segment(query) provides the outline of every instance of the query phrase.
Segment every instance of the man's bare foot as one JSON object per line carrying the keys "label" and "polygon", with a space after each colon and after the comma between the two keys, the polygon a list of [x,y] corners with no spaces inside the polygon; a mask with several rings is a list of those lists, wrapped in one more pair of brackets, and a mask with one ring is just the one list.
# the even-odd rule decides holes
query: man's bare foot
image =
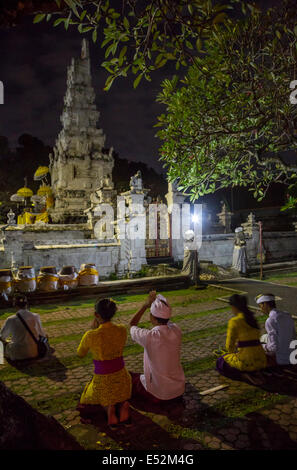
{"label": "man's bare foot", "polygon": [[125,401],[125,402],[121,404],[120,409],[120,423],[124,422],[129,420],[130,416],[130,405],[128,401]]}
{"label": "man's bare foot", "polygon": [[110,405],[109,407],[108,405],[107,411],[108,421],[108,425],[117,425],[118,423],[118,419],[116,415],[116,410],[115,405]]}

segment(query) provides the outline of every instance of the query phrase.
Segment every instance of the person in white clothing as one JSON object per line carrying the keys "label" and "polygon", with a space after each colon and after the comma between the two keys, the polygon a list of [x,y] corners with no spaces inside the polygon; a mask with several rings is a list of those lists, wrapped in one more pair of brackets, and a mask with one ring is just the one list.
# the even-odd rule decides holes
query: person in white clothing
{"label": "person in white clothing", "polygon": [[[178,326],[174,323],[170,322],[171,313],[171,309],[165,297],[153,291],[151,291],[147,300],[133,318],[130,323],[130,333],[133,341],[144,347],[144,374],[131,373],[132,379],[132,397],[140,396],[155,403],[166,401],[178,398],[183,395],[185,388],[185,375],[180,361],[182,332]],[[137,326],[140,320],[147,308],[150,308],[150,318],[153,328],[151,329],[141,328]]]}
{"label": "person in white clothing", "polygon": [[269,315],[265,323],[265,329],[267,333],[261,337],[261,342],[266,353],[268,366],[282,365],[286,365],[290,364],[290,354],[292,350],[290,347],[292,341],[296,339],[296,330],[294,321],[290,313],[276,309],[275,296],[272,294],[260,294],[255,299],[264,314]]}
{"label": "person in white clothing", "polygon": [[[17,315],[8,317],[0,332],[0,339],[4,344],[4,354],[7,359],[11,361],[21,360],[33,358],[38,358],[38,351],[37,346],[33,339]],[[15,299],[15,305],[17,308],[17,313],[21,315],[37,339],[41,336],[46,336],[46,334],[42,327],[40,318],[38,314],[33,313],[28,310],[28,302],[26,296],[20,296]]]}

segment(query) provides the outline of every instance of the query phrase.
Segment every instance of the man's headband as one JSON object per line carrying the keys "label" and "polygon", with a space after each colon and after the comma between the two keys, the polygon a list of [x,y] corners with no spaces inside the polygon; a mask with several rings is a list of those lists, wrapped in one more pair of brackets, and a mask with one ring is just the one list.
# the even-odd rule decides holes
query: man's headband
{"label": "man's headband", "polygon": [[258,295],[255,299],[256,303],[259,304],[261,303],[275,301],[275,296],[273,295],[263,295],[262,294]]}

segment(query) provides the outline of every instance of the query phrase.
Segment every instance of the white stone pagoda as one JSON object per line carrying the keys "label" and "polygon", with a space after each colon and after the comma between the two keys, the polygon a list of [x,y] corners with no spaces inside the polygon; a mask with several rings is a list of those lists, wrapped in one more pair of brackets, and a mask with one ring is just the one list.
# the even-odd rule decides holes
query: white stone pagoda
{"label": "white stone pagoda", "polygon": [[105,136],[102,129],[97,128],[97,122],[100,114],[96,108],[94,90],[92,86],[90,65],[89,46],[87,41],[83,38],[80,58],[73,58],[67,72],[67,90],[64,99],[64,108],[61,117],[62,129],[57,138],[53,152],[50,156],[50,163],[51,183],[54,199],[54,206],[50,211],[50,215],[54,223],[77,223],[86,221],[84,210],[90,206],[90,195],[97,189],[101,187],[106,177],[113,187],[111,175],[114,164],[113,151],[104,149]]}

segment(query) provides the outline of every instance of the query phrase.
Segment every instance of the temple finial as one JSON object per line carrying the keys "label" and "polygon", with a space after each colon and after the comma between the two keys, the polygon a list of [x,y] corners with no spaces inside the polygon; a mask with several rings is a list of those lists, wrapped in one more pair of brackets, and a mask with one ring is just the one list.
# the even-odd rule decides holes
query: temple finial
{"label": "temple finial", "polygon": [[88,41],[84,38],[82,41],[81,55],[81,59],[89,59],[89,45]]}

